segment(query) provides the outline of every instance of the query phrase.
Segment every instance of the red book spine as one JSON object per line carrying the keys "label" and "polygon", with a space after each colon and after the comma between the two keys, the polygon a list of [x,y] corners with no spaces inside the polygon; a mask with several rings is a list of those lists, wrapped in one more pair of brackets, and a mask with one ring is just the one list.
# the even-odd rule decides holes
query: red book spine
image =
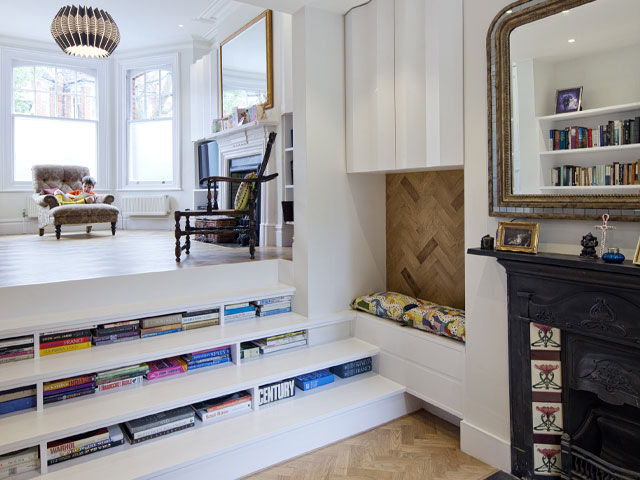
{"label": "red book spine", "polygon": [[72,345],[80,343],[88,342],[91,340],[89,336],[79,337],[62,340],[40,344],[40,349],[44,349],[68,345]]}
{"label": "red book spine", "polygon": [[593,132],[591,128],[589,128],[588,131],[588,148],[592,148],[593,146]]}

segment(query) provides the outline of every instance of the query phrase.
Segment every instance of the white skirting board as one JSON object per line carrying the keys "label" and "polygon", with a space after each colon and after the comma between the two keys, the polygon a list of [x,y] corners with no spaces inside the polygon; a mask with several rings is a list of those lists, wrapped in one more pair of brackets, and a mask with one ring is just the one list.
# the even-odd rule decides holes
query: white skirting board
{"label": "white skirting board", "polygon": [[214,473],[217,480],[235,479],[260,470],[378,426],[419,409],[420,401],[408,394],[399,394],[338,415],[330,416],[308,425],[283,433],[260,442],[251,444],[182,469],[151,478],[162,480],[189,480],[211,478]]}
{"label": "white skirting board", "polygon": [[466,453],[494,467],[507,472],[511,472],[511,459],[510,442],[502,439],[488,432],[481,428],[471,424],[467,420],[463,420],[460,424],[461,450]]}

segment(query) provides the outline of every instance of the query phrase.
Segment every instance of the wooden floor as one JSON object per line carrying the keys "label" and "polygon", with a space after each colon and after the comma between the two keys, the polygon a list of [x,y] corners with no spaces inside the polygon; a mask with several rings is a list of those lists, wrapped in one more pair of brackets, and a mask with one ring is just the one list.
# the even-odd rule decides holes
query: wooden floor
{"label": "wooden floor", "polygon": [[362,480],[367,479],[404,480],[481,480],[493,475],[497,470],[460,451],[458,428],[424,411],[420,410],[379,427],[246,477],[243,480],[336,480],[343,479]]}
{"label": "wooden floor", "polygon": [[[104,277],[181,269],[209,265],[250,262],[248,247],[230,248],[192,240],[190,256],[183,253],[181,263],[176,262],[174,254],[175,238],[172,231],[146,231],[138,230],[118,231],[114,237],[109,230],[95,230],[89,234],[77,232],[63,233],[59,241],[54,234],[46,234],[42,238],[35,234],[0,236],[0,287]],[[281,258],[291,260],[291,248],[257,247],[255,256],[257,260]]]}

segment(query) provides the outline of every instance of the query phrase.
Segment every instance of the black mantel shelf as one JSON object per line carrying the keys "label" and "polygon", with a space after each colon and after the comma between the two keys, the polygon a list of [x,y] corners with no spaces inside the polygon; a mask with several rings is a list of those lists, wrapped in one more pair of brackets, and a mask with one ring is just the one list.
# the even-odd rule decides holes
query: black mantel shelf
{"label": "black mantel shelf", "polygon": [[524,253],[493,250],[485,250],[478,248],[469,248],[466,253],[474,255],[493,257],[499,260],[528,263],[530,264],[549,265],[571,268],[592,270],[602,272],[608,272],[628,275],[632,275],[640,277],[640,265],[633,264],[630,260],[626,260],[621,264],[616,264],[606,263],[600,259],[589,259],[574,255],[550,253],[539,253],[536,255]]}

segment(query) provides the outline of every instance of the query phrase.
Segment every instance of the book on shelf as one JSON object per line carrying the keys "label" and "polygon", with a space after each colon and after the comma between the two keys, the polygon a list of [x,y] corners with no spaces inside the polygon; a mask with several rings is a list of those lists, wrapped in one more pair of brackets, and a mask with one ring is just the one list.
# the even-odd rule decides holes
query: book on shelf
{"label": "book on shelf", "polygon": [[0,358],[4,357],[27,354],[34,352],[34,348],[33,344],[29,344],[31,345],[22,346],[8,347],[0,349]]}
{"label": "book on shelf", "polygon": [[11,478],[17,475],[19,475],[40,469],[40,459],[34,459],[11,466],[5,467],[0,467],[0,480]]}
{"label": "book on shelf", "polygon": [[305,391],[319,387],[334,382],[334,374],[327,369],[324,369],[312,372],[295,377],[295,385],[301,390]]}
{"label": "book on shelf", "polygon": [[269,384],[260,386],[258,390],[258,405],[263,405],[287,398],[295,396],[295,382],[294,377]]}
{"label": "book on shelf", "polygon": [[93,345],[97,347],[107,345],[109,345],[117,343],[121,343],[125,342],[139,339],[141,337],[138,335],[133,335],[135,336],[131,336],[119,337],[114,339],[106,340],[98,340],[94,339],[93,341]]}
{"label": "book on shelf", "polygon": [[36,386],[29,386],[27,387],[20,387],[4,391],[0,391],[0,403],[26,397],[32,396],[37,394]]}
{"label": "book on shelf", "polygon": [[230,345],[216,347],[215,348],[193,352],[188,354],[182,355],[183,359],[188,362],[205,358],[220,356],[229,355],[230,353]]}
{"label": "book on shelf", "polygon": [[253,304],[257,306],[261,306],[275,303],[288,302],[290,303],[293,297],[292,295],[282,295],[284,296],[280,296],[274,297],[258,300],[251,302]]}
{"label": "book on shelf", "polygon": [[256,305],[257,309],[260,311],[265,311],[283,308],[290,307],[292,302],[288,301],[278,301],[280,302],[267,303],[269,304]]}
{"label": "book on shelf", "polygon": [[111,326],[110,324],[100,326],[92,331],[94,337],[108,336],[120,333],[128,332],[132,332],[136,331],[140,329],[139,321],[136,320],[135,323],[123,322],[126,324],[115,325]]}
{"label": "book on shelf", "polygon": [[112,383],[117,381],[122,380],[138,377],[144,377],[147,371],[143,371],[139,371],[110,377],[103,377],[96,381],[96,386]]}
{"label": "book on shelf", "polygon": [[182,323],[182,313],[174,313],[176,314],[171,314],[152,317],[146,318],[140,320],[141,329],[145,329],[163,326],[163,325],[180,324]]}
{"label": "book on shelf", "polygon": [[127,387],[136,386],[142,385],[144,376],[140,375],[135,377],[130,377],[117,380],[110,382],[102,383],[97,386],[97,392],[100,393],[108,391],[114,391],[121,390]]}
{"label": "book on shelf", "polygon": [[182,330],[184,331],[206,327],[219,325],[219,317],[218,319],[206,320],[194,322],[190,322],[182,325]]}
{"label": "book on shelf", "polygon": [[99,442],[101,443],[90,447],[86,447],[74,452],[67,455],[55,458],[47,461],[47,465],[51,465],[94,453],[121,445],[124,443],[124,438],[116,441]]}
{"label": "book on shelf", "polygon": [[623,163],[615,162],[609,165],[599,165],[584,167],[569,165],[565,165],[561,167],[555,167],[551,169],[551,186],[597,186],[620,185],[640,185],[640,160],[632,163]]}
{"label": "book on shelf", "polygon": [[97,329],[104,329],[106,330],[126,326],[139,328],[140,322],[139,318],[134,320],[130,320],[114,322],[103,324],[98,325]]}
{"label": "book on shelf", "polygon": [[250,304],[249,302],[239,302],[241,303],[229,304],[224,306],[225,314],[228,310],[232,310],[241,308],[245,308],[251,305]]}
{"label": "book on shelf", "polygon": [[149,370],[149,365],[146,363],[143,363],[124,367],[120,367],[100,372],[97,373],[95,378],[97,384],[113,380],[127,376],[131,376],[146,375]]}
{"label": "book on shelf", "polygon": [[252,310],[247,312],[230,315],[225,315],[224,319],[227,323],[235,321],[248,319],[252,319],[256,317],[255,313],[256,312]]}
{"label": "book on shelf", "polygon": [[260,351],[259,347],[252,342],[242,342],[240,345],[240,359],[246,359],[256,357],[260,355]]}
{"label": "book on shelf", "polygon": [[48,392],[53,391],[67,387],[84,384],[90,382],[94,382],[96,378],[96,374],[86,374],[88,375],[83,375],[65,378],[63,379],[46,382],[44,382],[43,386],[43,390],[45,393]]}
{"label": "book on shelf", "polygon": [[47,349],[63,346],[74,345],[76,344],[90,342],[91,340],[91,336],[84,336],[82,337],[78,337],[61,340],[44,343],[40,343],[40,347],[39,347],[41,351]]}
{"label": "book on shelf", "polygon": [[299,340],[279,345],[263,346],[259,345],[260,350],[261,354],[265,354],[272,353],[292,348],[305,345],[307,344],[307,340],[308,339],[304,338]]}
{"label": "book on shelf", "polygon": [[169,331],[170,330],[181,330],[183,324],[179,323],[169,324],[148,328],[144,328],[140,330],[141,337],[147,336],[150,334]]}
{"label": "book on shelf", "polygon": [[47,332],[39,336],[39,340],[40,344],[45,344],[51,342],[68,339],[82,337],[89,337],[91,334],[91,328],[88,328],[80,330],[67,330],[52,332]]}
{"label": "book on shelf", "polygon": [[254,306],[247,303],[246,306],[240,307],[231,308],[225,307],[224,311],[225,317],[228,316],[249,312],[254,312],[255,308]]}
{"label": "book on shelf", "polygon": [[291,312],[291,307],[285,307],[287,308],[282,308],[273,310],[263,311],[257,312],[257,316],[262,317],[279,314],[284,313]]}
{"label": "book on shelf", "polygon": [[273,346],[285,344],[307,338],[307,330],[298,330],[300,331],[289,332],[281,334],[269,336],[262,339],[255,340],[253,343],[263,346]]}
{"label": "book on shelf", "polygon": [[70,399],[92,394],[96,393],[96,387],[94,386],[67,392],[49,396],[44,397],[43,402],[45,404],[47,404]]}
{"label": "book on shelf", "polygon": [[192,411],[190,416],[185,418],[180,419],[161,425],[135,432],[130,432],[130,437],[134,440],[148,439],[168,431],[175,431],[175,429],[185,426],[191,426],[195,421],[195,413]]}
{"label": "book on shelf", "polygon": [[359,374],[367,372],[372,370],[372,359],[370,356],[365,358],[345,363],[340,365],[334,366],[329,368],[330,371],[335,374],[342,378],[347,378]]}
{"label": "book on shelf", "polygon": [[33,336],[29,335],[30,336],[25,336],[8,338],[0,339],[0,349],[5,349],[13,347],[18,347],[20,348],[29,346],[33,346],[34,342]]}
{"label": "book on shelf", "polygon": [[36,445],[36,447],[30,447],[26,448],[16,451],[1,455],[0,456],[0,468],[4,468],[11,467],[15,465],[26,463],[35,460],[39,460],[39,449]]}
{"label": "book on shelf", "polygon": [[72,450],[78,448],[98,442],[109,439],[109,430],[106,426],[101,428],[78,434],[47,443],[47,458],[53,458],[53,456],[59,454],[68,450]]}
{"label": "book on shelf", "polygon": [[47,464],[50,465],[82,456],[119,445],[124,444],[124,436],[121,427],[118,425],[114,425],[107,427],[108,436],[91,442],[91,443],[79,445],[65,450],[61,450],[48,456],[47,459]]}
{"label": "book on shelf", "polygon": [[129,437],[131,443],[148,439],[159,434],[165,434],[175,430],[176,428],[192,426],[195,420],[194,415],[194,410],[189,406],[185,406],[170,410],[149,415],[136,419],[128,421],[124,423],[125,431]]}
{"label": "book on shelf", "polygon": [[27,349],[17,352],[10,353],[6,353],[0,356],[0,364],[8,363],[28,359],[34,358],[34,352],[32,347],[31,349]]}
{"label": "book on shelf", "polygon": [[172,357],[170,358],[157,360],[155,361],[149,362],[149,370],[145,377],[150,381],[170,376],[185,373],[187,370],[187,365],[180,357]]}
{"label": "book on shelf", "polygon": [[196,322],[219,319],[220,314],[218,308],[213,308],[215,309],[211,309],[189,312],[184,312],[182,315],[182,325],[186,324]]}
{"label": "book on shelf", "polygon": [[92,345],[91,341],[86,341],[82,343],[78,343],[70,345],[64,345],[56,347],[40,349],[40,356],[44,356],[72,351],[90,348]]}
{"label": "book on shelf", "polygon": [[81,384],[76,384],[67,386],[52,390],[46,391],[44,393],[44,397],[65,393],[73,391],[77,391],[85,389],[91,387],[95,387],[95,380],[90,380],[86,382]]}
{"label": "book on shelf", "polygon": [[209,423],[231,417],[239,414],[251,412],[252,402],[251,394],[246,390],[214,399],[196,403],[193,407],[199,419],[204,423]]}
{"label": "book on shelf", "polygon": [[127,432],[128,439],[131,444],[135,444],[149,440],[155,438],[166,435],[189,428],[195,426],[195,415],[186,423],[175,427],[152,434],[142,437],[135,439]]}
{"label": "book on shelf", "polygon": [[0,414],[4,414],[22,410],[32,408],[36,406],[36,394],[31,396],[21,397],[6,401],[0,403]]}
{"label": "book on shelf", "polygon": [[230,362],[231,358],[229,354],[228,356],[223,356],[204,359],[198,361],[187,363],[187,369],[188,371],[196,369],[201,368],[217,365],[224,363]]}

